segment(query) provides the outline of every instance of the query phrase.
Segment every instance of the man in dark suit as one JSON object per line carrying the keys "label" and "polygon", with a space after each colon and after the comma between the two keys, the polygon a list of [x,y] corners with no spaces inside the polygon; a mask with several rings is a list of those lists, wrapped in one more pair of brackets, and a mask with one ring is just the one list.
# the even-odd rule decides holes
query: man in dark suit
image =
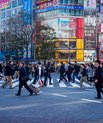
{"label": "man in dark suit", "polygon": [[94,80],[97,93],[97,97],[94,98],[99,99],[101,99],[101,91],[103,95],[102,86],[103,82],[102,77],[102,68],[100,66],[100,61],[98,59],[95,63],[95,68],[96,66],[95,71]]}
{"label": "man in dark suit", "polygon": [[27,84],[27,82],[29,79],[26,69],[24,66],[24,63],[21,62],[20,64],[19,75],[19,89],[17,94],[16,95],[16,96],[20,96],[22,87],[24,86],[30,93],[29,95],[32,95],[33,93],[33,92],[29,87]]}

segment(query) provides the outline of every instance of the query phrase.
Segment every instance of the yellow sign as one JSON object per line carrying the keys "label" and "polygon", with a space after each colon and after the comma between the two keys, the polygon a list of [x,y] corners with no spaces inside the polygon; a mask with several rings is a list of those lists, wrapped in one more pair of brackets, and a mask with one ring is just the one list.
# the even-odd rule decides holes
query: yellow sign
{"label": "yellow sign", "polygon": [[83,44],[83,39],[77,39],[76,44],[76,48],[79,49],[83,49],[84,45],[83,47],[84,42]]}

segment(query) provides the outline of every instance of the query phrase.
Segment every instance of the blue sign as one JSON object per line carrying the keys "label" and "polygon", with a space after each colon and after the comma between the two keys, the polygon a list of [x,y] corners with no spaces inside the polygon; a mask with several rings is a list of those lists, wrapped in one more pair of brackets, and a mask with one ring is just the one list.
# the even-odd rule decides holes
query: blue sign
{"label": "blue sign", "polygon": [[23,6],[22,13],[23,11],[23,16],[24,24],[26,24],[27,25],[32,23],[32,0],[22,0]]}
{"label": "blue sign", "polygon": [[38,13],[42,13],[47,11],[51,11],[57,9],[70,9],[77,10],[75,9],[80,10],[84,10],[84,7],[83,6],[75,5],[66,6],[62,6],[58,5],[60,6],[54,6],[42,9],[38,10],[35,11]]}

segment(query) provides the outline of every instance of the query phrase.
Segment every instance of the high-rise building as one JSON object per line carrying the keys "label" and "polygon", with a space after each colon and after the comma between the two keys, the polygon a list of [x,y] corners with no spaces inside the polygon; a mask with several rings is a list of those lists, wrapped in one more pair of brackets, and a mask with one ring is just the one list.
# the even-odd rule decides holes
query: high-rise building
{"label": "high-rise building", "polygon": [[[30,17],[26,17],[29,15],[26,13],[31,13],[32,15],[32,0],[3,0],[5,1],[1,0],[0,1],[0,60],[4,60],[4,58],[9,51],[9,38],[6,38],[5,33],[7,29],[6,28],[6,23],[10,17],[14,17],[18,15],[19,13],[23,12],[23,19],[25,24],[30,24],[31,22],[31,21]],[[11,51],[11,55],[14,55],[13,51],[12,53]]]}
{"label": "high-rise building", "polygon": [[16,16],[22,9],[23,4],[22,6],[22,0],[5,0],[4,2],[1,0],[0,5],[0,60],[4,60],[4,57],[6,54],[7,49],[9,44],[9,40],[7,39],[6,38],[4,33],[6,29],[5,24],[6,21],[11,17]]}
{"label": "high-rise building", "polygon": [[99,58],[102,63],[103,61],[103,0],[97,0],[97,49],[96,47],[97,51],[97,54],[98,60]]}
{"label": "high-rise building", "polygon": [[84,24],[83,14],[84,8],[84,4],[83,0],[37,0],[36,3],[36,7],[37,17],[38,21],[41,17],[45,19],[43,21],[42,19],[42,24],[47,25],[55,29],[57,39],[55,41],[56,45],[56,49],[55,60],[58,61],[69,61],[67,60],[74,61],[84,61]]}

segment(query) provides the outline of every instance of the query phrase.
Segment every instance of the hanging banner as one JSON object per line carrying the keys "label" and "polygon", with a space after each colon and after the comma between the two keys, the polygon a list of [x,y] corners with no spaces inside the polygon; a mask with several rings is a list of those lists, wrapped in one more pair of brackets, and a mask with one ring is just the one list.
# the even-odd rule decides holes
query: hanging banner
{"label": "hanging banner", "polygon": [[26,25],[31,24],[32,20],[32,14],[31,16],[32,10],[32,0],[22,0],[23,4],[23,9],[22,10],[23,14],[23,18],[24,22]]}

